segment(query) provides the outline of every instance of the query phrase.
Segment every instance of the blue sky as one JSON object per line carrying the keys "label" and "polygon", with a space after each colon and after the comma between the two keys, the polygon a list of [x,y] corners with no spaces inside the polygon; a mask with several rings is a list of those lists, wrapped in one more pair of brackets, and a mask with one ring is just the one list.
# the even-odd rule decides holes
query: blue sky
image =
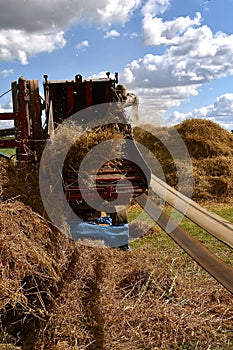
{"label": "blue sky", "polygon": [[[51,0],[45,5],[39,0],[9,0],[0,4],[0,95],[10,89],[12,81],[23,75],[28,79],[38,79],[42,90],[43,75],[48,74],[50,79],[73,79],[76,74],[82,74],[85,78],[104,75],[106,71],[119,72],[120,82],[126,85],[127,90],[138,95],[140,103],[139,112],[141,121],[157,124],[176,124],[187,118],[208,118],[218,123],[229,130],[233,129],[233,26],[232,22],[233,0],[107,0],[96,1],[92,0]],[[8,94],[0,99],[0,112],[11,110],[11,96]]]}

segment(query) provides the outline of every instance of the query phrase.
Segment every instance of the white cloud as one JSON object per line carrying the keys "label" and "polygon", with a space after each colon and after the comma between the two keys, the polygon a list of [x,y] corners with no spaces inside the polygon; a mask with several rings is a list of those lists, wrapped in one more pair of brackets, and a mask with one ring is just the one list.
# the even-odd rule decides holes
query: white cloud
{"label": "white cloud", "polygon": [[0,106],[0,113],[3,113],[12,112],[13,109],[11,108],[13,108],[12,101],[7,101],[7,102],[2,105],[1,103]]}
{"label": "white cloud", "polygon": [[169,123],[174,125],[179,123],[186,119],[197,118],[202,118],[211,120],[221,125],[227,129],[232,130],[233,128],[233,93],[226,93],[216,98],[213,104],[203,107],[196,109],[187,113],[183,113],[175,111],[169,115],[168,120]]}
{"label": "white cloud", "polygon": [[[132,90],[139,98],[139,111],[140,119],[145,122],[155,123],[160,119],[160,125],[168,123],[164,116],[167,111],[172,108],[177,107],[183,102],[187,100],[188,96],[196,96],[198,93],[195,86],[188,86],[186,87],[180,87],[162,88],[164,89],[156,88],[141,88],[139,87]],[[145,84],[148,82],[144,81],[143,83]]]}
{"label": "white cloud", "polygon": [[130,33],[124,33],[123,36],[125,37],[129,37],[130,39],[134,39],[140,36],[138,33],[134,32]]}
{"label": "white cloud", "polygon": [[[8,129],[14,127],[14,123],[13,120],[0,120],[0,130],[3,129]],[[5,110],[0,107],[0,113],[3,113],[7,111]],[[1,149],[0,147],[0,151],[1,153]]]}
{"label": "white cloud", "polygon": [[128,21],[128,20],[135,10],[141,5],[142,1],[143,0],[110,0],[106,1],[106,5],[102,8],[98,5],[97,11],[98,13],[101,17],[101,21],[104,23],[121,23],[123,24]]}
{"label": "white cloud", "polygon": [[85,40],[81,42],[76,45],[76,48],[79,49],[87,48],[89,45],[89,44],[88,40]]}
{"label": "white cloud", "polygon": [[153,17],[159,14],[160,13],[164,13],[165,11],[169,6],[171,2],[170,0],[148,0],[142,9],[142,13],[144,17]]}
{"label": "white cloud", "polygon": [[51,52],[56,49],[64,47],[66,43],[63,32],[57,33],[51,33],[46,35],[35,33],[28,33],[22,30],[11,29],[9,30],[0,30],[0,60],[7,61],[19,60],[23,64],[28,64],[28,58],[42,52]]}
{"label": "white cloud", "polygon": [[0,72],[1,76],[6,77],[7,77],[12,74],[13,74],[13,69],[5,69],[1,71]]}
{"label": "white cloud", "polygon": [[14,0],[6,1],[1,3],[0,24],[0,28],[5,29],[15,29],[24,30],[28,32],[35,32],[58,31],[63,30],[67,27],[76,22],[105,24],[112,23],[120,23],[124,24],[130,17],[136,8],[141,4],[142,0],[98,0],[98,3],[94,0],[87,0],[83,1],[77,0],[51,0],[44,6],[42,5],[40,0],[32,0],[25,2],[23,7],[22,1]]}
{"label": "white cloud", "polygon": [[[14,124],[13,120],[0,120],[0,129],[6,129],[11,128],[15,125]],[[8,102],[3,105],[0,104],[0,113],[5,113],[12,112],[12,102]],[[1,153],[1,148],[0,151]]]}
{"label": "white cloud", "polygon": [[143,37],[143,41],[144,45],[177,45],[180,43],[180,39],[185,32],[190,28],[194,26],[199,26],[201,22],[201,14],[197,13],[195,18],[193,20],[188,17],[179,17],[171,21],[163,22],[162,18],[154,17],[156,18],[150,17],[145,17],[142,23]]}
{"label": "white cloud", "polygon": [[18,60],[23,64],[27,64],[30,57],[42,52],[50,52],[56,49],[65,47],[66,42],[63,32],[75,23],[86,24],[102,24],[107,25],[110,23],[118,23],[123,24],[128,21],[132,14],[140,5],[143,0],[99,0],[97,5],[95,0],[87,0],[83,1],[75,0],[50,0],[44,7],[39,0],[35,0],[25,1],[23,6],[22,1],[14,0],[2,2],[0,14],[0,60],[5,61],[11,61]]}
{"label": "white cloud", "polygon": [[154,22],[157,26],[146,29],[155,35],[147,39],[147,43],[155,45],[171,45],[164,53],[160,55],[148,54],[143,57],[133,61],[126,66],[120,78],[126,83],[128,89],[136,93],[140,96],[141,111],[141,116],[152,120],[158,116],[161,116],[170,108],[178,107],[182,102],[199,93],[199,90],[202,85],[225,76],[233,75],[233,35],[228,35],[221,33],[213,34],[210,28],[205,25],[201,26],[201,17],[198,13],[193,20],[188,17],[181,17],[172,21],[164,22],[159,19]]}
{"label": "white cloud", "polygon": [[117,31],[113,29],[114,30],[107,31],[104,36],[104,39],[119,37],[120,35],[121,34]]}
{"label": "white cloud", "polygon": [[[9,129],[14,127],[14,121],[12,120],[0,120],[0,130],[3,129]],[[2,113],[6,112],[5,110],[0,107],[0,113]],[[0,151],[1,153],[1,149],[0,147]]]}
{"label": "white cloud", "polygon": [[129,35],[130,37],[130,39],[134,39],[138,37],[139,35],[135,32],[134,32]]}

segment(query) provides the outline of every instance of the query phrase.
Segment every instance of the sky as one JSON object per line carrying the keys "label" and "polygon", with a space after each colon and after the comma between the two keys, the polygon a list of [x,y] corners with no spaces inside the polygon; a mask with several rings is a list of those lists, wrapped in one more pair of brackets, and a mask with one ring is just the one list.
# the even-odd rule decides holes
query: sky
{"label": "sky", "polygon": [[[33,79],[39,80],[41,96],[43,93],[43,75],[48,74],[50,80],[73,80],[76,74],[81,74],[85,78],[104,76],[109,70],[114,78],[115,71],[119,73],[119,81],[126,86],[128,92],[134,92],[139,98],[139,110],[140,122],[144,122],[162,125],[175,125],[188,118],[203,118],[212,120],[228,130],[233,130],[233,0],[80,0],[51,0],[45,4],[39,0],[0,0],[0,112],[12,111],[11,93],[3,94],[11,88],[11,82],[17,80],[21,76],[25,76],[28,80]],[[0,121],[0,128],[4,123]]]}

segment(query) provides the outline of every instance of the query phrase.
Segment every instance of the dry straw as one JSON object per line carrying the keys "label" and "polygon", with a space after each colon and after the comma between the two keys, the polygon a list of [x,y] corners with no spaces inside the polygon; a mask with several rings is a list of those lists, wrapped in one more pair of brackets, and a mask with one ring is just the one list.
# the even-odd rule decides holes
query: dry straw
{"label": "dry straw", "polygon": [[[33,166],[20,171],[7,161],[1,161],[0,242],[0,312],[1,318],[0,349],[70,350],[99,349],[109,350],[170,349],[232,349],[233,339],[233,304],[231,295],[203,271],[174,245],[172,257],[166,248],[162,250],[147,245],[148,240],[142,241],[141,247],[127,252],[106,248],[82,246],[67,239],[42,217],[43,207],[39,200],[37,167]],[[203,157],[195,158],[197,151],[190,152],[193,161],[196,180],[194,196],[201,192],[204,199],[216,200],[216,193],[208,190],[214,186],[212,180],[227,181],[228,191],[232,191],[232,136],[224,130],[217,128],[215,124],[208,124],[208,135],[213,130],[213,147],[219,145],[218,152],[211,151]],[[177,127],[185,141],[186,134],[195,138],[195,121],[188,121]],[[155,150],[158,144],[157,139],[148,134],[144,134],[138,129],[135,133],[136,137]],[[134,223],[130,230],[143,232],[149,227]],[[158,147],[158,155],[162,162],[163,150],[161,143]],[[224,200],[227,194],[220,191],[217,198]],[[199,131],[204,146],[203,126]],[[159,131],[169,137],[169,129]],[[161,234],[155,230],[158,240]],[[168,177],[172,182],[172,176],[168,173]],[[201,155],[202,149],[199,141]]]}
{"label": "dry straw", "polygon": [[[189,171],[184,160],[186,154],[179,154],[179,150],[177,150],[177,135],[182,138],[185,144],[193,165],[194,186],[193,199],[198,202],[209,201],[214,201],[232,203],[233,189],[233,174],[232,170],[233,148],[233,136],[230,132],[213,122],[201,119],[190,119],[172,128],[147,125],[143,125],[143,127],[134,127],[134,133],[135,139],[144,145],[155,155],[162,167],[167,183],[176,189],[178,185],[178,174]],[[174,159],[165,145],[170,145],[171,149],[176,149],[176,158]],[[159,169],[153,169],[152,163],[152,171],[156,172]]]}

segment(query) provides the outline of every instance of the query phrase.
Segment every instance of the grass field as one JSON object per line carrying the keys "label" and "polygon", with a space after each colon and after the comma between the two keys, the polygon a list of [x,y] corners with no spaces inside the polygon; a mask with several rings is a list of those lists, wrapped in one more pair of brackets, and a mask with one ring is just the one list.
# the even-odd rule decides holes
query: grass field
{"label": "grass field", "polygon": [[[156,247],[160,252],[164,252],[165,254],[170,256],[187,254],[163,231],[158,225],[154,224],[150,217],[145,213],[135,204],[135,209],[131,208],[128,214],[129,221],[132,221],[140,215],[140,220],[141,220],[153,226],[159,234],[152,236],[142,238],[144,239],[139,239],[131,243],[131,247],[138,247],[145,246],[150,249],[151,248]],[[182,221],[180,222],[180,226],[191,235],[198,240],[205,246],[214,253],[220,258],[227,263],[233,266],[233,250],[225,244],[221,242],[187,218],[183,217]],[[220,204],[213,207],[209,206],[207,209],[213,212],[229,221],[233,223],[233,207],[226,205]],[[172,210],[168,208],[169,209],[164,210],[168,213]]]}
{"label": "grass field", "polygon": [[15,148],[0,148],[0,153],[1,153],[9,157],[14,156],[16,153]]}

